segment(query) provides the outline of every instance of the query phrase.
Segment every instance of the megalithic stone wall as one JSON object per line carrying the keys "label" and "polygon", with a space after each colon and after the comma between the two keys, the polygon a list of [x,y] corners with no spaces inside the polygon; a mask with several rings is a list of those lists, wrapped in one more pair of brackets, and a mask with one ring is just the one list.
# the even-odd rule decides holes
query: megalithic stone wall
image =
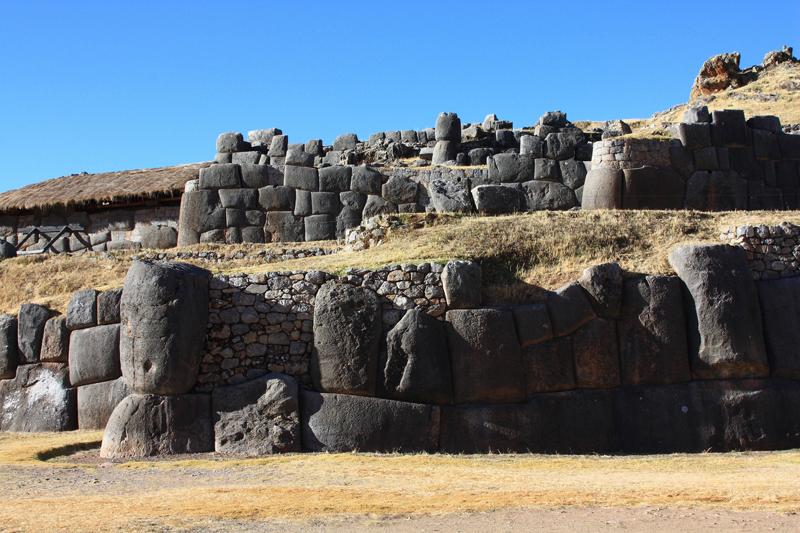
{"label": "megalithic stone wall", "polygon": [[713,211],[731,210],[796,209],[800,206],[800,135],[783,133],[778,116],[756,116],[746,119],[742,110],[725,110],[709,112],[705,107],[688,110],[682,123],[676,125],[675,138],[654,138],[626,137],[603,140],[594,144],[592,162],[593,171],[587,175],[584,208],[652,209],[691,209]]}

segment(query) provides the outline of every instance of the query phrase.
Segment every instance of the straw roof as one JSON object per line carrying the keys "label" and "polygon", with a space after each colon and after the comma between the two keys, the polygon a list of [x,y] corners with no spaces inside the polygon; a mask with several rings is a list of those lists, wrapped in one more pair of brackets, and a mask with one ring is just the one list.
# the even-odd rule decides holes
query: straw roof
{"label": "straw roof", "polygon": [[211,162],[205,162],[166,167],[91,174],[85,173],[71,175],[52,179],[0,194],[0,212],[39,210],[62,206],[76,207],[117,203],[131,203],[142,200],[162,198],[177,198],[182,194],[186,182],[198,178],[200,169],[209,166]]}

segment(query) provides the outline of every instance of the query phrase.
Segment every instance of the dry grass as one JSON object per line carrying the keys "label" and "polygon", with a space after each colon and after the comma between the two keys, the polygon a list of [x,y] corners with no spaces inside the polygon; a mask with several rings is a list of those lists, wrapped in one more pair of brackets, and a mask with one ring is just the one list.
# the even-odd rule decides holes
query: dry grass
{"label": "dry grass", "polygon": [[[349,267],[373,268],[390,264],[427,261],[444,262],[453,258],[471,258],[480,261],[484,268],[484,291],[488,303],[536,298],[542,288],[553,288],[578,276],[584,268],[604,261],[618,261],[627,271],[656,274],[672,272],[666,260],[670,249],[678,243],[693,241],[718,241],[720,231],[729,226],[750,222],[776,224],[786,221],[800,224],[800,211],[707,213],[686,211],[576,211],[572,212],[541,212],[501,217],[455,216],[445,223],[417,230],[394,232],[385,245],[358,252],[346,252],[267,264],[253,259],[233,260],[220,264],[196,263],[215,272],[256,272],[315,269],[341,273]],[[0,262],[0,312],[15,312],[21,302],[31,301],[43,303],[63,312],[71,292],[86,287],[104,289],[121,286],[131,259],[128,253],[24,257]],[[310,246],[310,243],[235,246],[202,247],[223,252]],[[331,241],[312,246],[335,246]]]}
{"label": "dry grass", "polygon": [[[784,63],[761,73],[758,80],[737,89],[730,89],[702,99],[711,101],[706,104],[710,110],[735,109],[742,109],[748,117],[756,115],[778,115],[784,123],[800,123],[800,64]],[[679,122],[684,112],[691,104],[687,103],[673,108],[666,112],[654,115],[653,119],[658,122]]]}
{"label": "dry grass", "polygon": [[[130,463],[137,467],[85,465],[56,490],[29,493],[25,489],[5,494],[0,511],[0,524],[13,530],[151,529],[157,526],[190,527],[218,520],[316,520],[350,516],[432,515],[520,508],[586,506],[676,506],[794,512],[800,511],[800,452],[786,452],[612,457],[594,456],[489,455],[473,456],[340,454],[304,454],[233,460],[182,460]],[[96,437],[88,434],[72,433],[58,435],[0,435],[2,447],[18,438],[37,453],[45,454],[52,443],[62,446],[73,437],[76,446]],[[8,474],[19,479],[34,478],[41,469],[25,465]],[[31,456],[24,460],[10,462],[0,455],[0,466],[26,464],[36,460]]]}

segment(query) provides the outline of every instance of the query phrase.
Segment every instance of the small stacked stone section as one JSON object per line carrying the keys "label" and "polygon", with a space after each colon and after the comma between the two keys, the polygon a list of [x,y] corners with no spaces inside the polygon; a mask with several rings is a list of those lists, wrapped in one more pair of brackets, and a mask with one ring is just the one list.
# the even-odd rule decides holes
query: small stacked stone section
{"label": "small stacked stone section", "polygon": [[297,378],[301,383],[310,384],[309,362],[313,347],[313,318],[315,297],[320,287],[331,279],[354,286],[370,288],[378,294],[381,306],[383,327],[388,330],[396,324],[407,309],[419,309],[434,317],[442,317],[446,309],[441,280],[441,265],[424,263],[417,265],[394,265],[375,270],[350,269],[341,277],[318,271],[275,272],[249,275],[216,275],[210,282],[210,309],[206,345],[198,379],[197,391],[206,392],[220,386],[235,384],[268,371],[283,373]]}
{"label": "small stacked stone section", "polygon": [[777,225],[744,225],[727,228],[720,236],[721,241],[743,248],[747,253],[747,260],[754,279],[774,279],[790,277],[800,275],[800,226],[787,222]]}
{"label": "small stacked stone section", "polygon": [[144,252],[136,255],[133,259],[157,261],[181,261],[190,260],[214,263],[224,263],[231,261],[251,260],[266,263],[271,263],[311,257],[321,257],[339,252],[341,248],[287,248],[264,250],[241,250],[233,252],[203,251],[157,252]]}
{"label": "small stacked stone section", "polygon": [[630,169],[644,166],[667,167],[671,165],[670,152],[670,147],[680,143],[671,139],[652,139],[632,137],[628,138],[614,138],[602,140],[593,145],[592,164],[597,167],[601,166],[618,170]]}

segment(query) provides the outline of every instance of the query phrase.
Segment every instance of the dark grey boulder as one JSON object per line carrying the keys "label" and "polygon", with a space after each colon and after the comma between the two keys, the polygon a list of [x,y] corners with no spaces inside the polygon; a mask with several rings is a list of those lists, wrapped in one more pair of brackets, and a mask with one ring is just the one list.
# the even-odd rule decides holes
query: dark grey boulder
{"label": "dark grey boulder", "polygon": [[226,208],[249,209],[255,208],[258,204],[258,195],[256,190],[249,188],[240,188],[238,189],[220,189],[219,193],[221,205]]}
{"label": "dark grey boulder", "polygon": [[311,195],[312,215],[320,214],[337,215],[341,207],[339,199],[339,194],[335,192],[321,192],[313,191]]}
{"label": "dark grey boulder", "polygon": [[518,337],[521,347],[525,347],[551,339],[553,336],[553,332],[548,311],[545,304],[539,303],[535,304],[519,305],[512,307],[512,311]]}
{"label": "dark grey boulder", "polygon": [[362,218],[365,219],[380,215],[392,214],[397,212],[397,205],[391,202],[390,202],[378,195],[370,194],[368,196],[362,212]]}
{"label": "dark grey boulder", "polygon": [[534,159],[534,172],[533,179],[538,180],[557,182],[561,181],[559,161],[542,157]]}
{"label": "dark grey boulder", "polygon": [[336,192],[349,191],[351,187],[352,167],[348,166],[338,166],[319,168],[320,191],[327,191]]}
{"label": "dark grey boulder", "polygon": [[690,150],[695,150],[705,148],[711,146],[711,126],[707,123],[680,123],[678,126],[678,136],[683,146]]}
{"label": "dark grey boulder", "polygon": [[469,160],[469,164],[473,166],[477,166],[486,164],[489,157],[494,154],[494,150],[490,148],[476,148],[469,150],[468,154]]}
{"label": "dark grey boulder", "polygon": [[70,335],[69,356],[69,367],[70,381],[73,386],[78,386],[116,379],[121,376],[119,348],[120,325],[106,325],[75,331]]}
{"label": "dark grey boulder", "polygon": [[272,373],[240,384],[213,389],[212,398],[212,413],[214,425],[215,451],[219,453],[232,453],[252,456],[301,451],[299,392],[296,380],[290,376]]}
{"label": "dark grey boulder", "polygon": [[265,235],[263,227],[257,226],[249,226],[240,228],[241,240],[242,243],[246,243],[259,244],[265,243]]}
{"label": "dark grey boulder", "polygon": [[440,408],[436,406],[403,402],[394,400],[312,392],[303,390],[301,394],[302,440],[304,451],[347,452],[351,451],[372,452],[432,452],[438,450]]}
{"label": "dark grey boulder", "polygon": [[331,240],[336,238],[336,219],[332,215],[324,214],[305,216],[304,223],[304,240],[308,241]]}
{"label": "dark grey boulder", "polygon": [[763,317],[766,348],[772,375],[792,379],[800,379],[800,278],[795,277],[780,279],[760,281],[756,283]]}
{"label": "dark grey boulder", "polygon": [[249,150],[245,151],[232,153],[230,162],[241,165],[242,164],[257,164],[262,154],[256,150]]}
{"label": "dark grey boulder", "polygon": [[17,342],[17,331],[18,327],[16,317],[5,314],[0,314],[0,380],[9,379],[14,378],[19,360]]}
{"label": "dark grey boulder", "polygon": [[178,240],[178,233],[176,229],[171,226],[150,224],[143,227],[141,231],[140,243],[142,248],[156,250],[173,248],[177,246]]}
{"label": "dark grey boulder", "polygon": [[680,279],[669,276],[647,276],[626,280],[624,287],[622,314],[618,329],[620,348],[620,363],[624,385],[639,385],[681,383],[691,379],[687,341],[686,321]]}
{"label": "dark grey boulder", "polygon": [[62,316],[56,316],[48,320],[45,325],[40,356],[41,362],[52,362],[67,363],[68,359],[70,332],[67,326],[67,319]]}
{"label": "dark grey boulder", "polygon": [[417,183],[401,176],[392,176],[382,187],[382,191],[381,196],[388,201],[397,204],[408,203],[412,203],[416,201],[418,187]]}
{"label": "dark grey boulder", "polygon": [[235,164],[228,163],[224,164],[216,164],[200,169],[199,176],[199,189],[210,190],[237,188],[241,187],[241,173],[239,165]]}
{"label": "dark grey boulder", "polygon": [[336,217],[336,239],[344,239],[347,230],[359,226],[362,220],[362,209],[355,209],[345,206],[342,209]]}
{"label": "dark grey boulder", "polygon": [[351,179],[351,191],[366,194],[380,195],[382,186],[382,174],[377,170],[371,167],[365,165],[353,167]]}
{"label": "dark grey boulder", "polygon": [[208,190],[186,192],[182,194],[178,226],[178,246],[186,246],[199,243],[200,234],[224,225],[224,211],[218,220],[214,218],[219,211],[217,210],[219,199],[217,192]]}
{"label": "dark grey boulder", "polygon": [[565,133],[549,133],[545,139],[545,152],[548,159],[557,160],[565,160],[575,157],[575,148],[576,144],[574,136]]}
{"label": "dark grey boulder", "polygon": [[266,217],[265,232],[269,234],[271,242],[303,242],[305,233],[305,226],[303,217],[294,215],[293,211],[273,211],[267,213]]}
{"label": "dark grey boulder", "polygon": [[15,246],[4,239],[0,239],[0,259],[8,259],[13,258],[17,256],[17,250]]}
{"label": "dark grey boulder", "polygon": [[690,353],[693,376],[703,379],[736,378],[767,376],[769,372],[762,325],[762,319],[756,287],[747,264],[746,254],[743,248],[725,245],[684,245],[673,249],[669,256],[669,262],[685,285],[688,297],[686,302]]}
{"label": "dark grey boulder", "polygon": [[693,124],[696,123],[711,123],[711,116],[708,110],[707,106],[693,106],[685,110],[682,118],[682,122]]}
{"label": "dark grey boulder", "polygon": [[388,395],[394,399],[414,402],[439,404],[452,402],[451,370],[445,330],[442,322],[419,309],[412,309],[405,312],[403,318],[386,334],[387,358],[383,374],[383,385]]}
{"label": "dark grey boulder", "polygon": [[97,291],[93,289],[85,289],[75,292],[72,296],[68,304],[66,317],[67,323],[67,327],[71,330],[83,329],[97,325]]}
{"label": "dark grey boulder", "polygon": [[21,305],[18,317],[18,331],[17,333],[19,361],[20,364],[31,364],[39,361],[41,346],[45,324],[52,315],[51,311],[45,307],[37,304],[26,303]]}
{"label": "dark grey boulder", "polygon": [[549,181],[542,181],[537,180],[525,182],[521,184],[521,190],[523,194],[523,205],[527,211],[552,210],[567,210],[578,205],[575,193],[568,187],[560,183]]}
{"label": "dark grey boulder", "polygon": [[544,147],[544,143],[542,139],[535,135],[525,135],[520,138],[520,154],[525,155],[529,155],[535,158],[541,158],[543,155]]}
{"label": "dark grey boulder", "polygon": [[616,325],[614,321],[601,318],[596,318],[585,325],[572,334],[576,385],[580,388],[596,389],[616,387],[621,384],[619,353],[617,338]]}
{"label": "dark grey boulder", "polygon": [[474,211],[474,207],[469,187],[469,181],[466,177],[452,180],[448,179],[436,179],[431,181],[429,187],[429,193],[432,205],[436,212],[468,213]]}
{"label": "dark grey boulder", "polygon": [[559,128],[567,126],[567,114],[560,111],[549,111],[540,116],[538,120],[538,124],[548,126]]}
{"label": "dark grey boulder", "polygon": [[[244,209],[226,208],[226,224],[229,232],[231,228],[238,228],[247,225],[246,213]],[[226,236],[226,241],[230,244],[241,242],[238,240],[232,241]]]}
{"label": "dark grey boulder", "polygon": [[687,179],[695,170],[692,152],[680,145],[671,145],[669,149],[670,157],[670,162],[672,169],[678,172],[682,178]]}
{"label": "dark grey boulder", "polygon": [[313,167],[314,165],[315,154],[306,152],[303,146],[296,147],[290,147],[287,151],[285,162],[285,165],[301,166],[306,167]]}
{"label": "dark grey boulder", "polygon": [[316,295],[314,311],[314,348],[311,359],[311,374],[316,388],[321,391],[369,395],[374,394],[376,389],[378,359],[381,331],[381,307],[376,294],[370,289],[337,283],[330,281],[322,286]]}
{"label": "dark grey boulder", "polygon": [[114,409],[130,392],[122,377],[111,381],[106,381],[77,387],[77,399],[78,427],[83,430],[89,430],[104,429]]}
{"label": "dark grey boulder", "polygon": [[782,131],[780,118],[773,115],[761,115],[757,116],[753,116],[747,119],[746,123],[749,128],[757,130],[764,130],[775,133],[778,133]]}
{"label": "dark grey boulder", "polygon": [[333,143],[333,149],[339,151],[354,150],[359,142],[357,135],[354,133],[346,133],[340,135],[336,137]]}
{"label": "dark grey boulder", "polygon": [[216,144],[216,151],[219,153],[232,153],[243,149],[249,144],[244,142],[242,134],[237,132],[226,132],[221,134],[217,137]]}
{"label": "dark grey boulder", "polygon": [[286,165],[284,172],[284,185],[296,189],[315,191],[319,189],[319,179],[318,172],[316,168],[303,167],[299,166]]}
{"label": "dark grey boulder", "polygon": [[284,180],[282,171],[270,165],[264,164],[241,164],[241,173],[243,186],[252,189],[258,189],[270,185],[277,186],[282,185]]}
{"label": "dark grey boulder", "polygon": [[295,206],[296,199],[295,195],[299,196],[303,193],[308,194],[307,191],[296,191],[292,188],[287,186],[280,185],[278,186],[267,186],[258,190],[259,198],[259,204],[265,211],[291,211]]}
{"label": "dark grey boulder", "polygon": [[280,134],[281,135],[274,135],[271,140],[267,154],[271,159],[274,157],[285,157],[288,150],[288,136]]}
{"label": "dark grey boulder", "polygon": [[190,265],[178,263],[158,263],[135,261],[126,276],[121,303],[121,316],[120,353],[122,373],[132,391],[147,394],[182,394],[194,388],[203,352],[208,314],[208,297],[209,271]]}
{"label": "dark grey boulder", "polygon": [[561,337],[529,345],[523,348],[522,357],[526,379],[526,389],[529,398],[534,394],[544,392],[554,392],[574,389],[576,386],[572,337]]}
{"label": "dark grey boulder", "polygon": [[686,195],[685,206],[689,209],[712,211],[719,211],[747,209],[747,180],[739,178],[737,173],[732,171],[695,171],[686,182]]}
{"label": "dark grey boulder", "polygon": [[711,146],[704,148],[694,150],[694,165],[696,170],[720,170],[722,167],[718,158],[719,150],[718,148]]}
{"label": "dark grey boulder", "polygon": [[681,209],[684,203],[685,191],[684,179],[678,173],[671,169],[664,169],[652,167],[643,167],[632,169],[623,170],[624,176],[623,205],[624,209]]}
{"label": "dark grey boulder", "polygon": [[534,179],[534,156],[525,154],[505,153],[501,153],[488,158],[487,161],[487,168],[489,181],[495,183],[523,182]]}
{"label": "dark grey boulder", "polygon": [[51,363],[18,366],[14,379],[0,381],[0,431],[17,432],[51,432],[72,430],[77,429],[75,389],[70,387],[66,365]]}
{"label": "dark grey boulder", "polygon": [[623,271],[617,262],[611,262],[592,266],[584,270],[581,276],[577,281],[589,296],[590,302],[597,316],[604,318],[616,319],[620,318],[623,292]]}
{"label": "dark grey boulder", "polygon": [[740,110],[716,110],[712,112],[712,140],[716,146],[740,146],[745,145],[747,141],[746,122],[744,111]]}
{"label": "dark grey boulder", "polygon": [[563,336],[573,332],[596,317],[594,310],[584,289],[576,281],[563,286],[556,291],[547,293],[546,302],[555,336]]}
{"label": "dark grey boulder", "polygon": [[453,377],[454,397],[455,403],[487,402],[491,403],[520,401],[526,397],[525,379],[521,371],[522,365],[522,356],[514,325],[512,312],[495,309],[468,309],[466,310],[449,310],[445,316]]}
{"label": "dark grey boulder", "polygon": [[604,167],[593,168],[587,174],[583,189],[581,205],[583,209],[618,209],[622,208],[622,195],[624,180],[622,171]]}
{"label": "dark grey boulder", "polygon": [[541,426],[535,412],[526,404],[512,404],[508,405],[478,405],[442,406],[440,448],[443,453],[459,454],[464,453],[472,454],[483,453],[523,453],[540,451]]}
{"label": "dark grey boulder", "polygon": [[556,393],[535,395],[529,401],[529,406],[536,414],[539,430],[545,436],[540,436],[537,451],[544,452],[568,454],[611,453],[618,449],[618,439],[614,413],[614,390],[577,390]]}
{"label": "dark grey boulder", "polygon": [[481,266],[473,261],[453,260],[447,263],[443,269],[441,278],[448,309],[471,308],[480,307],[481,299]]}
{"label": "dark grey boulder", "polygon": [[472,189],[471,193],[477,210],[481,213],[486,214],[504,214],[522,211],[523,197],[521,190],[515,185],[480,185]]}
{"label": "dark grey boulder", "polygon": [[574,190],[575,189],[583,186],[587,172],[586,166],[583,161],[578,161],[574,159],[569,159],[558,162],[560,171],[561,179],[563,184]]}
{"label": "dark grey boulder", "polygon": [[780,148],[777,135],[769,131],[757,129],[751,130],[753,142],[754,155],[759,159],[780,159]]}
{"label": "dark grey boulder", "polygon": [[455,161],[457,155],[458,145],[457,141],[444,140],[440,140],[435,143],[431,161],[435,165],[442,165],[450,161]]}
{"label": "dark grey boulder", "polygon": [[212,451],[214,447],[214,438],[209,395],[193,394],[174,396],[160,396],[152,394],[130,394],[121,401],[113,411],[107,423],[100,452],[101,458],[114,459],[127,459],[185,453],[200,453]]}
{"label": "dark grey boulder", "polygon": [[340,201],[343,206],[359,213],[359,215],[364,208],[367,200],[367,195],[360,193],[347,190],[340,193],[339,196]]}
{"label": "dark grey boulder", "polygon": [[438,114],[435,127],[435,141],[450,141],[461,142],[461,123],[460,119],[456,113],[443,113]]}

